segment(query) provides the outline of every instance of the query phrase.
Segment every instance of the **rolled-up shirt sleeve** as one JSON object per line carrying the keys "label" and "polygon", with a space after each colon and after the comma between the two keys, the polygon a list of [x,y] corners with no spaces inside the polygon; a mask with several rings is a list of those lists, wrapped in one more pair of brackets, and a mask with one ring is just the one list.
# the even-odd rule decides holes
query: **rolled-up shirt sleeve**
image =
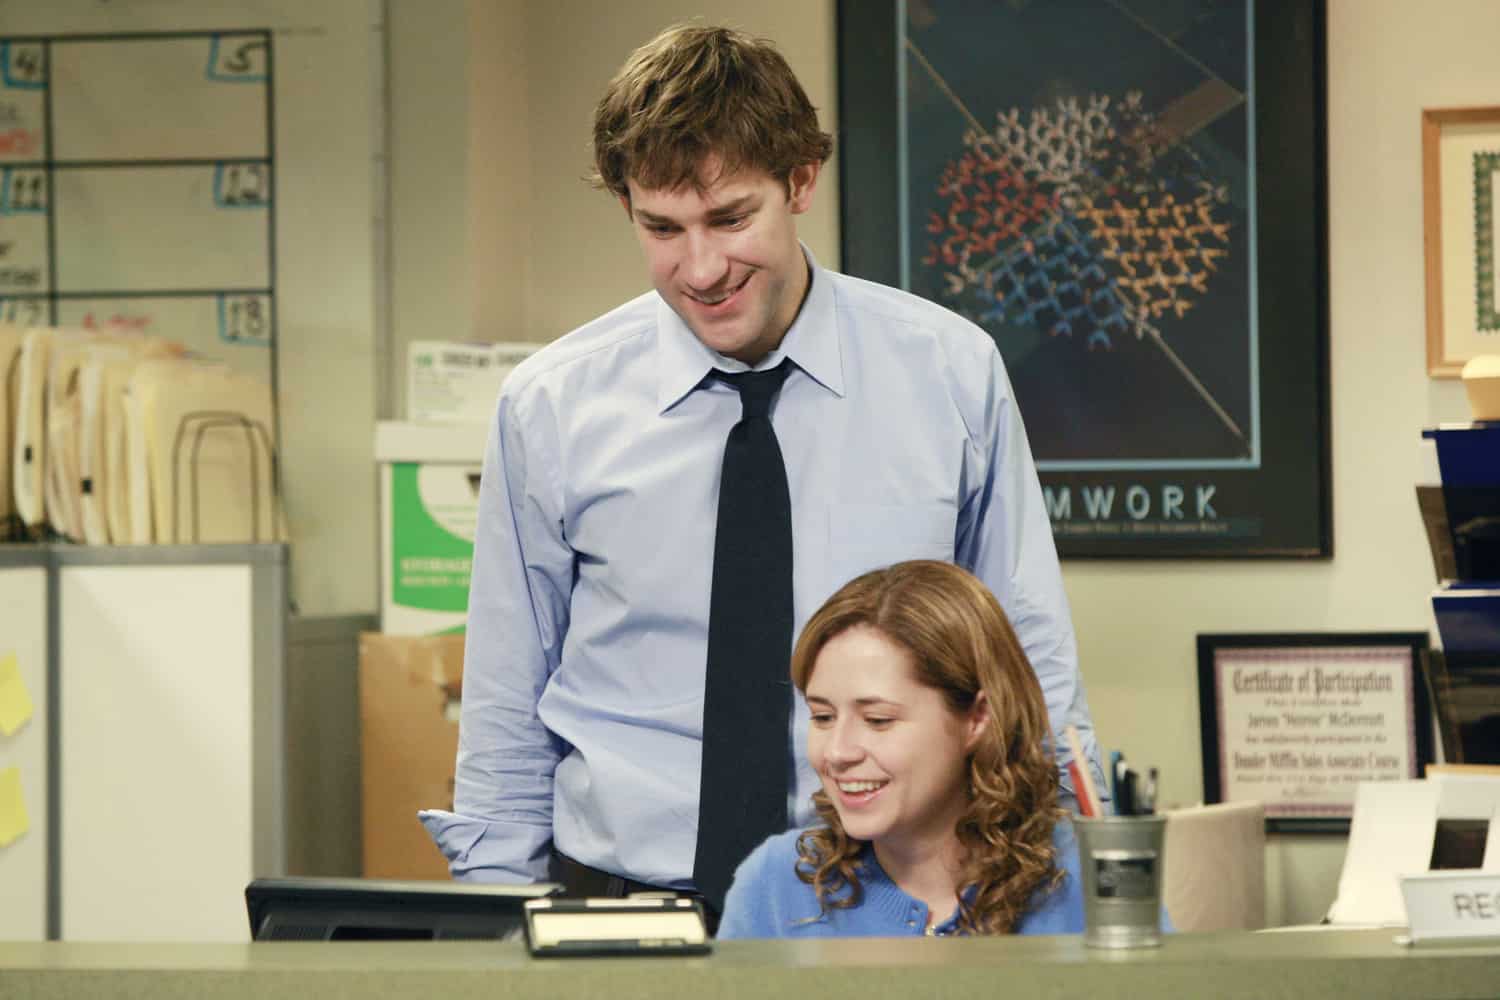
{"label": "rolled-up shirt sleeve", "polygon": [[553,777],[565,748],[538,718],[538,702],[558,665],[567,628],[574,556],[563,536],[555,426],[545,397],[516,386],[519,370],[502,391],[490,433],[482,472],[468,612],[459,743],[456,765],[453,811],[426,810],[419,817],[447,859],[454,878],[494,882],[544,881],[552,837]]}

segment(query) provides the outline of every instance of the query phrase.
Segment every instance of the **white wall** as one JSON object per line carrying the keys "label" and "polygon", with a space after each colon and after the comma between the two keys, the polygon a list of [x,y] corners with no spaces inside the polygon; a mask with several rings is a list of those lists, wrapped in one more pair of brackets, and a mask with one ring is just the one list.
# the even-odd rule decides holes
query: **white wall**
{"label": "white wall", "polygon": [[[1165,801],[1191,802],[1202,796],[1194,638],[1199,631],[1428,629],[1432,574],[1411,487],[1419,475],[1419,430],[1467,415],[1460,387],[1425,375],[1421,232],[1419,111],[1425,107],[1500,103],[1499,3],[1470,0],[1418,5],[1401,0],[1329,0],[1329,93],[1332,413],[1335,558],[1330,561],[1072,562],[1064,565],[1091,702],[1102,743],[1162,766]],[[438,5],[392,0],[392,136],[421,135],[428,146],[402,152],[395,173],[393,232],[397,336],[409,336],[432,315],[485,339],[551,339],[649,286],[637,248],[618,207],[583,183],[592,103],[629,51],[669,23],[699,15],[776,39],[832,129],[836,83],[832,0],[781,0],[750,8],[724,0],[616,2],[609,0],[468,0],[466,19],[457,0]],[[1273,924],[1315,921],[1331,902],[1344,849],[1343,838],[1274,837],[1268,863],[1268,909]],[[837,162],[800,232],[824,264],[837,264]],[[467,99],[468,135],[454,123]],[[467,268],[453,256],[464,246],[472,254]],[[455,84],[460,63],[467,65],[467,84]],[[425,44],[405,45],[408,29]],[[469,167],[457,181],[455,158]]]}

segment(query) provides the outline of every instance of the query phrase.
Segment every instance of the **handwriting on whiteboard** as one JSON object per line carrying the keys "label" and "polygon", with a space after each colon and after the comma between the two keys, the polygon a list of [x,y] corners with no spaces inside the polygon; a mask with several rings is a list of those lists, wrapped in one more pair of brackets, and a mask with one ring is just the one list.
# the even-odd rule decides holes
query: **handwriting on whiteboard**
{"label": "handwriting on whiteboard", "polygon": [[153,318],[150,314],[136,314],[116,313],[106,316],[98,316],[92,311],[88,311],[80,322],[83,328],[91,330],[106,330],[146,332],[152,328]]}

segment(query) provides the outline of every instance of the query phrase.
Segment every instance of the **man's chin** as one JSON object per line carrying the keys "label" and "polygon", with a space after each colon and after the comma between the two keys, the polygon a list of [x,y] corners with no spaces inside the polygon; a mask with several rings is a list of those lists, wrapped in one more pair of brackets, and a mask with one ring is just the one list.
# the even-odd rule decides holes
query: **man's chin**
{"label": "man's chin", "polygon": [[734,329],[724,328],[706,327],[701,324],[689,323],[689,328],[696,338],[709,349],[724,356],[740,358],[749,348],[755,339]]}

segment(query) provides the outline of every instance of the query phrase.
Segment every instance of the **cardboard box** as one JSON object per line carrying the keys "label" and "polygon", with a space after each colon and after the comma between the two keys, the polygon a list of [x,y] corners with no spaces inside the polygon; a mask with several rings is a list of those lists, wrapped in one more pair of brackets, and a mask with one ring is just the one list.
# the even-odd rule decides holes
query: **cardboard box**
{"label": "cardboard box", "polygon": [[420,423],[445,422],[488,424],[493,415],[499,388],[505,377],[540,345],[533,343],[469,343],[425,340],[411,342],[408,347],[407,420]]}
{"label": "cardboard box", "polygon": [[425,425],[380,421],[376,427],[375,454],[379,470],[381,537],[381,631],[388,635],[424,635],[464,628],[466,614],[486,428],[482,425]]}
{"label": "cardboard box", "polygon": [[448,879],[447,862],[418,821],[417,810],[427,808],[452,809],[464,643],[463,633],[432,636],[396,636],[364,632],[359,639],[359,694],[361,723],[362,852],[365,877],[413,879]]}

